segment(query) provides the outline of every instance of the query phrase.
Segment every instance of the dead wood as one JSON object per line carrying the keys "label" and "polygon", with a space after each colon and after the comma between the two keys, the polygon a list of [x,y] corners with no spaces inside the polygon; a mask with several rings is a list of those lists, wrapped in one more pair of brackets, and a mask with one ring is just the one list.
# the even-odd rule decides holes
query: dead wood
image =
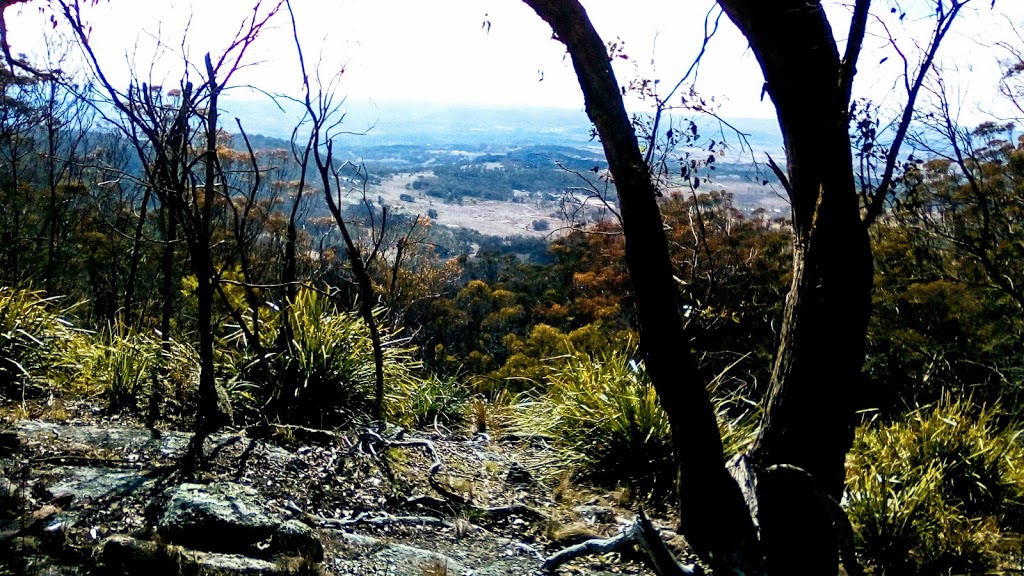
{"label": "dead wood", "polygon": [[562,565],[581,556],[611,553],[636,547],[645,553],[650,567],[658,576],[691,576],[705,574],[698,565],[684,565],[679,562],[665,544],[657,530],[641,510],[625,530],[614,537],[602,539],[592,539],[564,549],[545,560],[542,569],[548,572],[553,572]]}

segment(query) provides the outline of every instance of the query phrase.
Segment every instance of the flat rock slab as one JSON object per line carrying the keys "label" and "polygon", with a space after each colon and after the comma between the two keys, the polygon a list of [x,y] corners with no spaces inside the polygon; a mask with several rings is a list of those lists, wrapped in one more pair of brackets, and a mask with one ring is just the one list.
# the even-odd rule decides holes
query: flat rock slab
{"label": "flat rock slab", "polygon": [[[406,544],[390,542],[374,537],[341,531],[332,531],[328,536],[342,553],[329,554],[326,565],[341,574],[386,574],[390,576],[422,576],[426,574],[444,574],[450,576],[528,576],[538,573],[542,560],[508,539],[500,538],[495,539],[501,546],[488,557],[456,551],[446,553]],[[478,547],[466,542],[466,549]]]}
{"label": "flat rock slab", "polygon": [[49,473],[56,479],[46,487],[53,494],[71,494],[75,503],[86,501],[101,501],[108,498],[117,498],[143,490],[151,490],[157,482],[138,471],[98,467],[83,467],[58,467]]}
{"label": "flat rock slab", "polygon": [[316,533],[309,527],[297,521],[286,521],[271,511],[261,496],[250,487],[230,482],[218,482],[207,485],[182,484],[169,489],[166,509],[156,526],[158,534],[170,543],[201,551],[262,556],[284,555],[305,557],[318,562],[323,559],[323,548]]}
{"label": "flat rock slab", "polygon": [[[149,429],[121,426],[104,427],[89,425],[65,424],[29,420],[15,423],[11,430],[19,440],[33,442],[62,442],[128,456],[142,452],[156,453],[165,457],[178,457],[184,454],[192,437],[189,433],[173,431],[162,431],[155,435]],[[260,442],[259,449],[268,459],[285,466],[295,460],[295,455],[281,448]],[[210,435],[205,445],[209,451],[236,441],[249,441],[241,436],[223,433]]]}
{"label": "flat rock slab", "polygon": [[124,427],[101,427],[89,425],[72,425],[38,421],[20,421],[13,426],[13,430],[24,440],[40,442],[53,441],[72,442],[83,445],[123,453],[133,449],[157,450],[166,455],[181,453],[187,448],[190,435],[174,432],[165,432],[156,437],[147,429]]}

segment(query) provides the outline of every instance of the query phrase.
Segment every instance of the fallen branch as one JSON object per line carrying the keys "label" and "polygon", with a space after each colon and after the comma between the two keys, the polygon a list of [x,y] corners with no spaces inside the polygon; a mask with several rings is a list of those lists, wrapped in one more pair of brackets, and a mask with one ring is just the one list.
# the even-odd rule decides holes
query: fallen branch
{"label": "fallen branch", "polygon": [[376,458],[378,450],[375,445],[385,449],[400,447],[422,447],[432,461],[428,476],[428,482],[432,488],[448,501],[463,507],[472,505],[470,500],[444,487],[436,478],[437,474],[443,465],[433,442],[426,440],[388,440],[372,430],[366,430],[360,436],[361,441]]}
{"label": "fallen branch", "polygon": [[378,525],[397,523],[415,525],[445,525],[446,521],[440,518],[428,516],[397,516],[385,513],[378,516],[370,516],[367,512],[362,512],[351,518],[347,519],[328,518],[306,512],[293,502],[287,500],[281,508],[298,515],[307,523],[323,528],[341,529],[361,524]]}
{"label": "fallen branch", "polygon": [[289,437],[299,442],[320,445],[332,445],[340,443],[343,436],[336,432],[328,430],[307,427],[298,425],[280,424],[261,424],[245,429],[256,438],[267,438],[271,436],[280,436]]}
{"label": "fallen branch", "polygon": [[635,546],[646,552],[652,570],[659,576],[700,576],[704,572],[699,566],[680,564],[662,540],[657,530],[641,510],[634,519],[633,523],[621,533],[611,538],[589,540],[567,548],[547,558],[541,568],[548,572],[553,572],[562,565],[580,556],[611,553]]}

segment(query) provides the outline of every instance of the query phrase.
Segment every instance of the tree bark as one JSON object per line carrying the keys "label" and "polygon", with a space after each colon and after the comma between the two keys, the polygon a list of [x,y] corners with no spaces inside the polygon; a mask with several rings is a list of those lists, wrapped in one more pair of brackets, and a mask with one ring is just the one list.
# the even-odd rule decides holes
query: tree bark
{"label": "tree bark", "polygon": [[757,534],[740,489],[725,469],[723,448],[714,410],[693,356],[687,347],[663,224],[656,198],[658,194],[638,145],[604,43],[592,26],[583,7],[575,0],[523,0],[550,24],[557,38],[567,46],[586,101],[586,111],[598,131],[617,189],[625,239],[625,256],[636,300],[641,346],[646,368],[670,421],[676,459],[679,464],[678,491],[680,526],[689,543],[716,573],[758,573]]}
{"label": "tree bark", "polygon": [[219,426],[217,394],[214,363],[213,300],[215,292],[215,272],[210,250],[210,245],[217,174],[216,167],[219,88],[209,53],[205,58],[207,73],[207,88],[209,96],[206,113],[206,138],[205,169],[202,198],[195,207],[195,237],[190,240],[192,265],[197,279],[197,315],[200,367],[198,410],[196,419],[194,447],[198,457],[202,459],[202,443],[206,436]]}
{"label": "tree bark", "polygon": [[[769,574],[835,574],[838,568],[837,538],[820,493],[839,501],[845,482],[844,460],[854,437],[854,392],[861,384],[873,271],[867,228],[861,223],[849,137],[849,95],[845,72],[854,62],[842,62],[827,16],[819,2],[789,1],[768,3],[758,0],[718,0],[723,9],[749,41],[766,79],[766,89],[775,105],[786,149],[788,178],[793,212],[794,244],[793,280],[786,302],[780,338],[763,423],[753,452],[759,473],[758,496],[760,523]],[[806,471],[806,482],[785,481],[773,472],[781,465]]]}

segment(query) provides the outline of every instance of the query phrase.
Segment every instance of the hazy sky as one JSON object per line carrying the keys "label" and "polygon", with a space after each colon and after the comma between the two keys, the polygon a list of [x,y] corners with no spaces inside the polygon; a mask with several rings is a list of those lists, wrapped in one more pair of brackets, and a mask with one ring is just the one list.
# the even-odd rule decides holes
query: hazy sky
{"label": "hazy sky", "polygon": [[[546,106],[581,109],[583,99],[562,46],[551,38],[551,31],[525,4],[516,0],[294,0],[307,59],[320,61],[324,76],[346,69],[340,89],[352,100],[421,100],[501,106]],[[109,73],[120,82],[126,82],[129,61],[134,61],[137,73],[148,69],[159,37],[168,50],[154,69],[154,83],[174,84],[180,73],[183,30],[189,27],[184,47],[198,63],[205,52],[220,52],[252,7],[252,0],[115,0],[85,13],[93,27],[92,36]],[[583,0],[593,21],[606,41],[623,40],[630,59],[617,67],[620,83],[636,76],[658,79],[664,91],[675,84],[699,50],[705,14],[712,0]],[[949,39],[943,57],[953,88],[965,98],[965,113],[972,116],[980,110],[1001,110],[992,92],[998,78],[997,53],[989,45],[1001,39],[1022,43],[1012,32],[1011,22],[1024,23],[1024,1],[998,0],[995,13],[988,9],[989,0],[974,0],[979,10],[970,10]],[[773,117],[771,103],[760,101],[762,77],[745,41],[725,17],[702,63],[697,86],[703,96],[719,102],[723,116]],[[237,79],[272,92],[297,93],[300,83],[287,13],[281,13],[251,52],[248,61],[259,63]],[[857,84],[860,94],[898,104],[899,60],[885,38],[870,37]],[[876,10],[906,53],[914,53],[914,41],[923,42],[931,22],[910,11],[903,21],[890,14],[886,0],[876,0]],[[49,24],[38,13],[35,2],[9,20],[15,50],[32,51]],[[830,3],[837,37],[843,38],[849,12],[845,3]],[[903,9],[932,6],[934,1],[902,0]]]}

